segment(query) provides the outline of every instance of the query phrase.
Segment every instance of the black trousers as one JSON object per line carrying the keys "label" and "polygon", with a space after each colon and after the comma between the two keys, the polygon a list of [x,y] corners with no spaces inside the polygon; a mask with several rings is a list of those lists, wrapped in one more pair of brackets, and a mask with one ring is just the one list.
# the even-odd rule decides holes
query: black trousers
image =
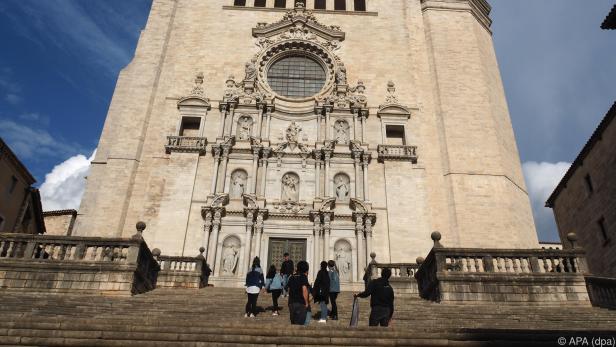
{"label": "black trousers", "polygon": [[255,315],[257,314],[257,307],[256,305],[259,294],[253,294],[247,293],[248,299],[245,310],[247,314],[251,314],[251,313]]}
{"label": "black trousers", "polygon": [[389,307],[379,306],[373,306],[371,309],[371,313],[369,319],[369,326],[380,326],[387,327],[389,323],[390,317],[391,312]]}
{"label": "black trousers", "polygon": [[278,300],[282,293],[282,289],[277,289],[279,290],[271,290],[273,305],[273,309],[274,311],[278,311],[279,307],[278,304]]}
{"label": "black trousers", "polygon": [[329,295],[330,300],[332,307],[330,314],[331,317],[337,317],[338,313],[336,300],[339,293],[335,292],[330,292]]}
{"label": "black trousers", "polygon": [[292,325],[304,325],[304,324],[306,320],[306,313],[307,311],[305,305],[300,303],[290,303],[289,306],[290,320]]}

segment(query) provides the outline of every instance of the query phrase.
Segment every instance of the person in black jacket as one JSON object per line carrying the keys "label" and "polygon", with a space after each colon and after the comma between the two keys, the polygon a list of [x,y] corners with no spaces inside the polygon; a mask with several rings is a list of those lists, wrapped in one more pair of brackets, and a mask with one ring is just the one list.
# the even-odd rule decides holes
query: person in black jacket
{"label": "person in black jacket", "polygon": [[369,326],[382,326],[387,327],[391,321],[394,311],[394,292],[389,283],[389,279],[391,275],[391,269],[386,268],[381,271],[381,277],[370,282],[369,281],[368,288],[363,292],[353,296],[364,298],[370,296],[371,313],[369,319]]}
{"label": "person in black jacket", "polygon": [[289,259],[289,253],[284,253],[284,260],[281,266],[281,268],[280,272],[282,273],[283,277],[283,293],[284,297],[287,297],[288,293],[286,289],[288,282],[289,277],[293,274],[294,270],[294,265],[293,261]]}
{"label": "person in black jacket", "polygon": [[297,271],[289,279],[287,287],[288,287],[289,298],[288,303],[291,324],[296,325],[304,325],[306,321],[306,315],[309,310],[310,312],[310,303],[309,299],[310,285],[307,277],[309,269],[309,264],[305,261],[299,261],[297,265]]}
{"label": "person in black jacket", "polygon": [[329,274],[327,270],[327,262],[322,261],[320,265],[320,269],[315,280],[313,288],[313,297],[315,303],[320,303],[321,317],[318,323],[326,323],[328,312],[329,295],[330,285],[330,281]]}
{"label": "person in black jacket", "polygon": [[245,309],[245,317],[255,318],[257,311],[257,303],[258,297],[264,285],[264,279],[263,272],[260,267],[258,257],[253,262],[252,268],[250,272],[246,275],[246,280],[245,284],[247,296],[247,303]]}

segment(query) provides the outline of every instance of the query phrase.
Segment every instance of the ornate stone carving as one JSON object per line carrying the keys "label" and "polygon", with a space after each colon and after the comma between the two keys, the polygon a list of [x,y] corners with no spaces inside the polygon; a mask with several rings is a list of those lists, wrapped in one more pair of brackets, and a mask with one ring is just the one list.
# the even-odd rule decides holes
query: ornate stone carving
{"label": "ornate stone carving", "polygon": [[233,172],[231,176],[231,183],[229,193],[230,198],[235,199],[240,199],[246,191],[247,174],[244,170],[238,169]]}
{"label": "ornate stone carving", "polygon": [[398,98],[395,94],[396,89],[393,81],[388,81],[387,87],[387,91],[388,93],[386,97],[386,104],[399,104],[399,102]]}
{"label": "ornate stone carving", "polygon": [[378,153],[378,160],[382,162],[386,160],[409,161],[413,163],[417,163],[418,158],[417,153],[417,146],[393,145],[378,145],[377,149]]}
{"label": "ornate stone carving", "polygon": [[253,81],[256,79],[257,73],[256,62],[256,58],[252,58],[251,61],[246,63],[245,66],[245,74],[244,81]]}
{"label": "ornate stone carving", "polygon": [[222,276],[231,276],[236,274],[237,270],[237,266],[239,258],[241,246],[240,240],[236,236],[232,236],[225,239],[223,243],[222,258]]}
{"label": "ornate stone carving", "polygon": [[291,144],[297,144],[299,141],[299,134],[302,130],[302,129],[296,122],[292,122],[286,130],[286,140]]}
{"label": "ornate stone carving", "polygon": [[346,85],[347,83],[347,76],[346,67],[342,64],[340,64],[337,69],[336,72],[336,83],[339,85]]}
{"label": "ornate stone carving", "polygon": [[347,240],[339,240],[334,244],[335,260],[339,270],[340,280],[347,282],[352,280],[353,267],[352,252],[352,248],[350,244]]}
{"label": "ornate stone carving", "polygon": [[281,200],[284,202],[299,202],[299,187],[300,181],[298,175],[294,173],[286,173],[282,178],[282,191]]}
{"label": "ornate stone carving", "polygon": [[336,142],[340,144],[346,144],[349,142],[350,136],[349,131],[350,133],[350,127],[347,121],[338,119],[334,124],[335,136]]}
{"label": "ornate stone carving", "polygon": [[253,125],[253,118],[249,116],[245,115],[240,117],[237,123],[237,127],[236,136],[238,140],[249,140],[251,137]]}
{"label": "ornate stone carving", "polygon": [[338,173],[334,178],[334,185],[336,197],[338,200],[345,201],[349,200],[350,196],[349,192],[350,190],[350,180],[349,176],[343,173]]}
{"label": "ornate stone carving", "polygon": [[203,73],[199,72],[196,76],[194,82],[194,86],[190,93],[189,92],[189,96],[194,96],[202,98],[205,98],[205,92],[203,87],[204,77]]}
{"label": "ornate stone carving", "polygon": [[285,149],[288,148],[292,151],[299,147],[301,153],[306,155],[309,154],[309,150],[304,144],[300,143],[300,134],[302,129],[296,122],[292,122],[287,128],[284,133],[285,142],[281,143],[274,150],[280,158]]}
{"label": "ornate stone carving", "polygon": [[336,198],[330,197],[332,198],[325,198],[321,204],[321,206],[319,210],[319,212],[328,212],[333,210],[335,206]]}
{"label": "ornate stone carving", "polygon": [[297,214],[306,212],[308,207],[307,204],[293,201],[285,201],[281,202],[273,202],[273,208],[276,212],[281,213]]}

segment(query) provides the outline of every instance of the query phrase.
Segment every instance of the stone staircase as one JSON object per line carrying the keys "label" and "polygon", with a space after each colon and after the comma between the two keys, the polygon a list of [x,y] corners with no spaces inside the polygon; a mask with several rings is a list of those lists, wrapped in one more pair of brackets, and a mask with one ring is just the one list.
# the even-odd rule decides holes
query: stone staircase
{"label": "stone staircase", "polygon": [[[616,337],[616,311],[581,306],[563,307],[528,305],[458,305],[434,303],[413,298],[401,298],[397,300],[393,326],[389,328],[371,328],[367,326],[369,300],[361,300],[361,325],[356,328],[348,328],[352,301],[352,293],[341,293],[339,299],[339,320],[322,324],[314,321],[307,327],[290,327],[285,298],[278,300],[283,309],[280,316],[275,317],[268,311],[262,312],[255,318],[244,318],[245,295],[242,289],[209,288],[201,289],[161,289],[131,297],[111,297],[77,294],[55,294],[39,292],[0,291],[0,345],[58,346],[310,346],[557,346],[557,337],[588,336]],[[271,296],[265,293],[260,295],[259,305],[264,308],[271,306]],[[313,313],[318,314],[318,305],[313,305]]]}

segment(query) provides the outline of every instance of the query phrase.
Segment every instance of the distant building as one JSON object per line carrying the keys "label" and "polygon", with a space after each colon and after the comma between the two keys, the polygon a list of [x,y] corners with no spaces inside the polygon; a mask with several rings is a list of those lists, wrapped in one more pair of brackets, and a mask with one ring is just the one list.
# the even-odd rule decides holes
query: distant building
{"label": "distant building", "polygon": [[555,216],[561,239],[566,241],[566,235],[570,232],[577,233],[580,245],[587,251],[587,257],[591,273],[600,276],[616,276],[616,123],[614,119],[616,115],[616,103],[615,103],[590,138],[546,203],[546,207],[552,208]]}
{"label": "distant building", "polygon": [[77,215],[77,211],[73,209],[66,210],[61,210],[47,211],[43,212],[43,216],[46,228],[46,235],[71,236],[73,228]]}
{"label": "distant building", "polygon": [[615,5],[604,21],[601,27],[603,29],[616,29],[616,5]]}
{"label": "distant building", "polygon": [[42,210],[39,190],[31,187],[36,181],[26,168],[20,161],[4,141],[0,137],[0,232],[7,233],[17,233],[40,234],[45,233],[45,225],[42,216]]}

